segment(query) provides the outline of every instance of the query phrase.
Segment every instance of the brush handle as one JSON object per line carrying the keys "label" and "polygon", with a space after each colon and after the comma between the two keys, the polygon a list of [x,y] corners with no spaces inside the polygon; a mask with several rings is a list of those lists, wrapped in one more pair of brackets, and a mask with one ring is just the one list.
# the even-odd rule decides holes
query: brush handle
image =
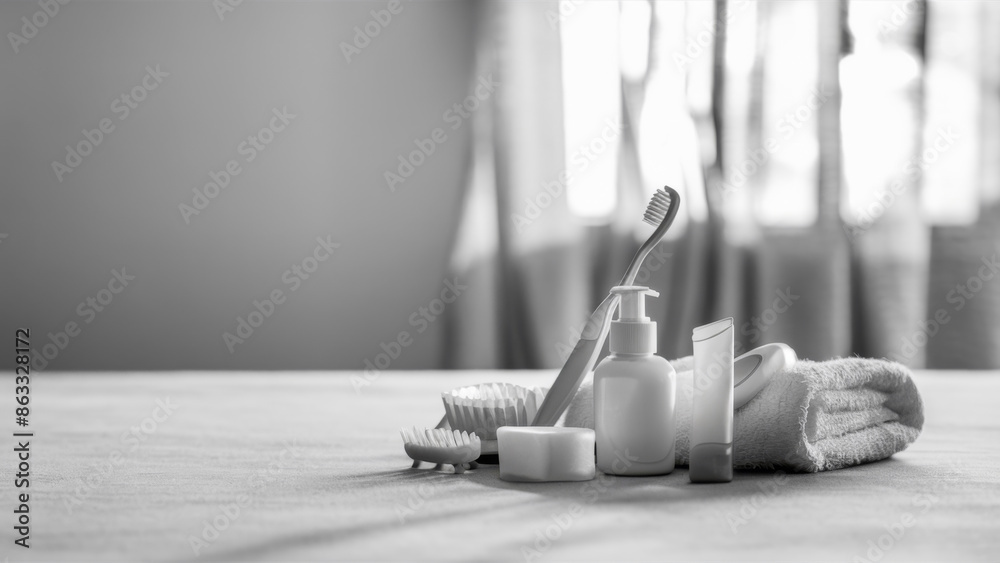
{"label": "brush handle", "polygon": [[571,402],[587,373],[591,371],[602,348],[610,327],[611,316],[621,296],[613,294],[607,297],[592,314],[585,327],[579,340],[544,399],[531,425],[536,426],[554,426]]}

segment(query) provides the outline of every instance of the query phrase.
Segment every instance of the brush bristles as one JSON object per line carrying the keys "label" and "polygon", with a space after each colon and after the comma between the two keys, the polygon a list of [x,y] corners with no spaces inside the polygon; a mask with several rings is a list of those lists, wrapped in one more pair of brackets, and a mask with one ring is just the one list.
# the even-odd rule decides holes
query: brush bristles
{"label": "brush bristles", "polygon": [[670,195],[662,189],[658,189],[651,199],[647,206],[644,216],[643,221],[656,227],[660,226],[665,218],[670,207],[671,201]]}
{"label": "brush bristles", "polygon": [[412,429],[404,428],[400,428],[400,433],[404,443],[410,443],[421,446],[440,447],[455,447],[478,444],[480,440],[474,433],[470,435],[468,432],[464,431],[444,429],[423,429],[416,427],[412,427]]}

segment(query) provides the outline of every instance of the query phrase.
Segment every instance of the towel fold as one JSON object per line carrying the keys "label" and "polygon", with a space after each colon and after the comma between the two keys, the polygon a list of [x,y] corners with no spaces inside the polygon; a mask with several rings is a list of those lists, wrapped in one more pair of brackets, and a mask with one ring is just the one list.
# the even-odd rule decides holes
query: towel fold
{"label": "towel fold", "polygon": [[[846,358],[821,362],[800,360],[790,369],[774,375],[768,384],[755,398],[734,413],[734,464],[739,469],[788,469],[805,472],[833,470],[883,459],[903,450],[919,436],[924,421],[922,402],[909,370],[900,364],[884,360],[855,358]],[[688,465],[693,389],[692,356],[671,361],[677,372],[677,422],[676,465]],[[574,399],[565,417],[564,426],[593,428],[593,383],[589,376]]]}

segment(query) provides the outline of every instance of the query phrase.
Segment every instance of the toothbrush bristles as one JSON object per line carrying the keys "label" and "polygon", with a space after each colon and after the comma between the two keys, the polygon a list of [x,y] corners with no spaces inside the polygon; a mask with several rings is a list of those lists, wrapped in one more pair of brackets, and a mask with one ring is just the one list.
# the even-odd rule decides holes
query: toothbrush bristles
{"label": "toothbrush bristles", "polygon": [[668,193],[662,189],[658,189],[653,195],[647,206],[643,219],[647,223],[658,228],[665,218],[670,206],[671,199]]}

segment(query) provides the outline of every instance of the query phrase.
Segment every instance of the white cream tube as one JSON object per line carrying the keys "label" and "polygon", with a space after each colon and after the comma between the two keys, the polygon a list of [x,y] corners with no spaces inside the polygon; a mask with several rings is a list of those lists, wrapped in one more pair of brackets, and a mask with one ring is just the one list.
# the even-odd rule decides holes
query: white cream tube
{"label": "white cream tube", "polygon": [[694,363],[691,443],[689,467],[690,480],[694,483],[731,482],[733,477],[733,426],[734,376],[733,365],[734,331],[732,317],[694,328],[693,335]]}

